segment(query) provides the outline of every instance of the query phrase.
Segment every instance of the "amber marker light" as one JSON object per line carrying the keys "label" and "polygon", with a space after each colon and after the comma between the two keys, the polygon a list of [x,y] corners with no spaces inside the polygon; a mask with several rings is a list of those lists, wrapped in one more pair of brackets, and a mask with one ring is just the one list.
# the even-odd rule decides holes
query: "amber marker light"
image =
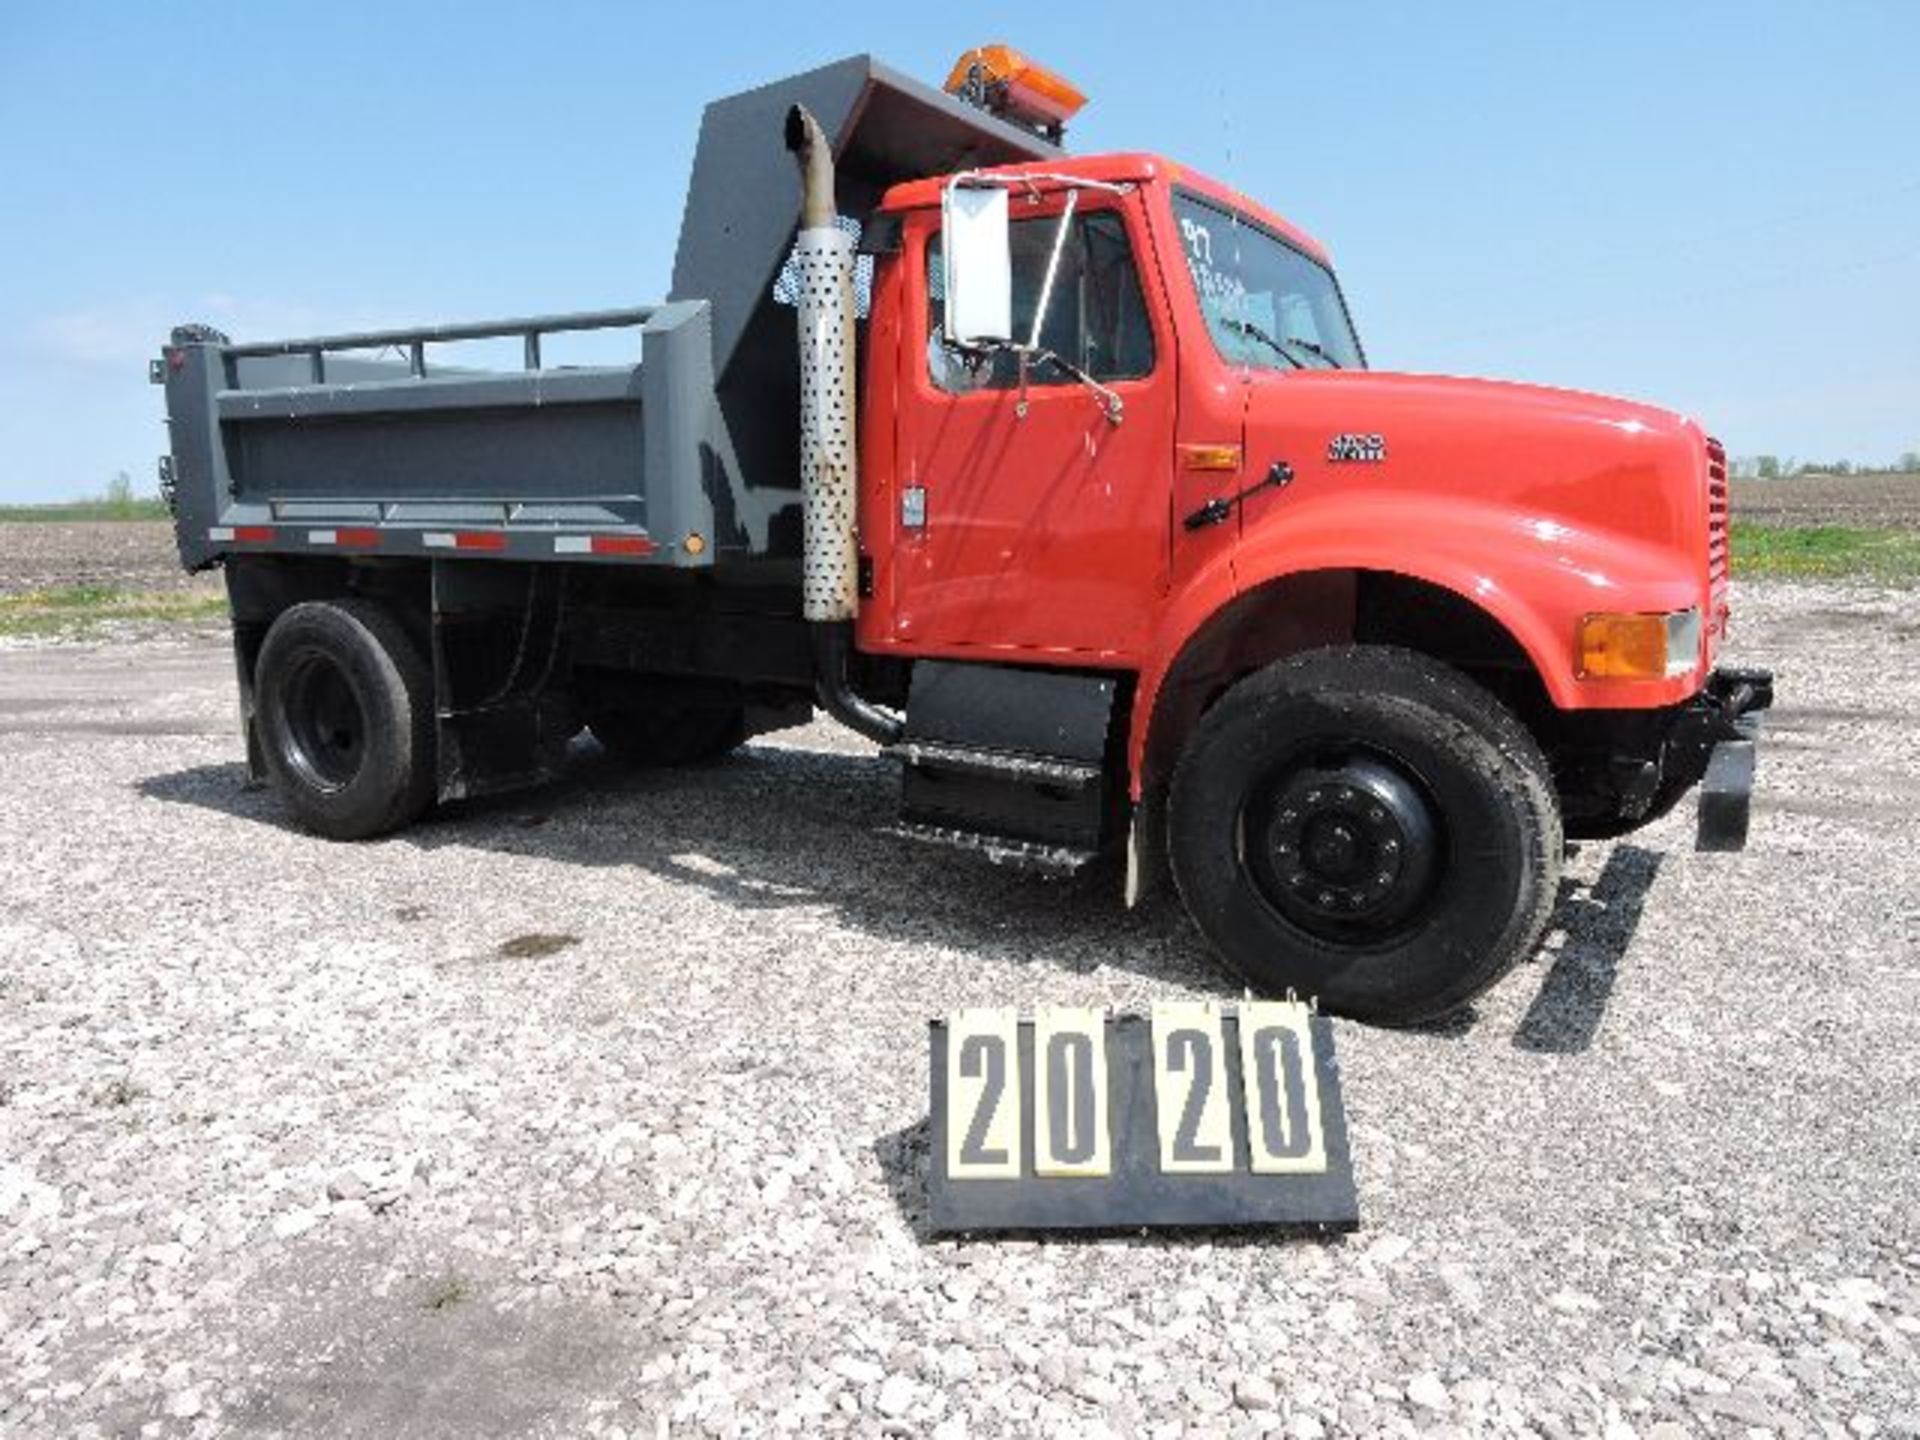
{"label": "amber marker light", "polygon": [[697,532],[690,532],[683,542],[686,553],[697,556],[705,552],[706,542],[703,536]]}
{"label": "amber marker light", "polygon": [[1235,445],[1183,444],[1179,448],[1183,468],[1190,471],[1233,471],[1239,468],[1241,461],[1241,448]]}
{"label": "amber marker light", "polygon": [[1697,665],[1700,635],[1699,611],[1692,609],[1664,614],[1592,613],[1582,617],[1577,627],[1575,649],[1578,676],[1583,679],[1664,679],[1687,674]]}

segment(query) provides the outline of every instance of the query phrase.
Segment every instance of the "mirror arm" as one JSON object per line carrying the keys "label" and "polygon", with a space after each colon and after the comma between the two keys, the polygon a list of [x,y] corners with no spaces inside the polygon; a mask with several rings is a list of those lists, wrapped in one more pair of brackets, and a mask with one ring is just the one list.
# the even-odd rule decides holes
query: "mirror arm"
{"label": "mirror arm", "polygon": [[[1032,352],[1050,361],[1091,391],[1100,404],[1107,420],[1117,427],[1124,419],[1124,401],[1121,395],[1094,378],[1087,372],[1053,351],[1043,349]],[[1022,360],[1024,382],[1025,351]]]}
{"label": "mirror arm", "polygon": [[1056,231],[1041,289],[1037,302],[1027,347],[1028,350],[1038,350],[1066,242],[1077,207],[1079,190],[1069,190]]}

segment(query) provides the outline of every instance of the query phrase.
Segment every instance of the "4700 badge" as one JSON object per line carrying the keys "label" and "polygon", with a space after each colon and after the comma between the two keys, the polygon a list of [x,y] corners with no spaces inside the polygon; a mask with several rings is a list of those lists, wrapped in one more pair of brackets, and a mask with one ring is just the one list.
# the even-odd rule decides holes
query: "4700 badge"
{"label": "4700 badge", "polygon": [[935,1232],[1219,1226],[1356,1227],[1358,1213],[1330,1022],[1299,1003],[1250,1002],[1231,1009],[1194,1002],[1155,1004],[1147,1017],[1047,1006],[1026,1020],[1005,1009],[962,1011],[930,1025],[931,1114],[930,1227]]}

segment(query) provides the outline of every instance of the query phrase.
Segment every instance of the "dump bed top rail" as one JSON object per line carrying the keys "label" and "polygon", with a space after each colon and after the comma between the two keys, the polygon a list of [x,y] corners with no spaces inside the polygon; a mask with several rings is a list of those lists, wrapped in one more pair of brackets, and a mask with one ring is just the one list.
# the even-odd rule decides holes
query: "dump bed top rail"
{"label": "dump bed top rail", "polygon": [[359,332],[224,346],[229,359],[307,355],[310,359],[314,383],[325,383],[325,354],[335,351],[397,348],[408,350],[410,372],[418,378],[426,375],[425,348],[428,344],[517,337],[524,339],[524,367],[529,370],[541,369],[541,338],[550,334],[643,326],[661,309],[660,305]]}

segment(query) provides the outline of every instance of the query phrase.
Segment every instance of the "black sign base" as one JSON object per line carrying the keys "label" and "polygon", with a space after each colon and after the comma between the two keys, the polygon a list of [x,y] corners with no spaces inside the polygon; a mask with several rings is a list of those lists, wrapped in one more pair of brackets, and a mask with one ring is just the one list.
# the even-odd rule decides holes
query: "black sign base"
{"label": "black sign base", "polygon": [[[1309,1174],[1255,1174],[1251,1166],[1237,1019],[1230,1011],[1223,1017],[1225,1078],[1228,1086],[1233,1168],[1213,1173],[1170,1173],[1161,1169],[1151,1028],[1145,1016],[1118,1016],[1106,1020],[1107,1080],[1105,1095],[1112,1148],[1110,1175],[1043,1178],[1034,1172],[1034,1084],[1020,1084],[1020,1176],[953,1179],[948,1172],[949,1127],[968,1120],[948,1114],[947,1023],[932,1021],[929,1222],[934,1234],[1022,1231],[1119,1231],[1149,1228],[1279,1227],[1335,1231],[1357,1229],[1359,1216],[1331,1024],[1316,1014],[1310,1021],[1326,1169]],[[1034,1075],[1034,1029],[1030,1021],[1017,1027],[1018,1064],[1023,1078]]]}

